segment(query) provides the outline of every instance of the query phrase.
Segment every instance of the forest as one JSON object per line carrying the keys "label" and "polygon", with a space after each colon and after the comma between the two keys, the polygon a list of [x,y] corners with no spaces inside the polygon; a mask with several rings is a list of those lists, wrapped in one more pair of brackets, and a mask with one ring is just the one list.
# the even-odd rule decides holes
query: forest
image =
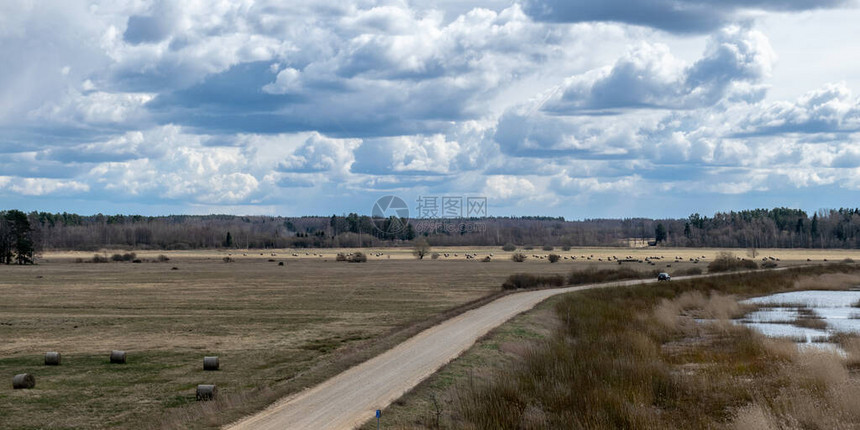
{"label": "forest", "polygon": [[680,247],[774,248],[860,248],[860,208],[820,210],[810,215],[801,210],[782,208],[719,212],[710,217],[694,214],[682,219],[654,219],[640,218],[568,220],[551,217],[498,217],[459,219],[423,219],[373,218],[353,213],[346,215],[290,217],[213,215],[196,216],[84,215],[63,213],[0,211],[0,262],[24,264],[32,259],[33,252],[43,250],[156,249],[173,250],[219,248],[281,248],[406,246],[416,237],[425,237],[433,246],[501,246],[509,243],[518,246],[628,246],[633,243]]}

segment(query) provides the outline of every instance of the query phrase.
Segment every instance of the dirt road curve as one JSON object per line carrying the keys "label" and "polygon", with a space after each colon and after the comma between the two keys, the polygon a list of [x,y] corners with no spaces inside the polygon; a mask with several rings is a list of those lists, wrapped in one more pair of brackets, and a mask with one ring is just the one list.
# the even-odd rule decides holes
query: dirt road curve
{"label": "dirt road curve", "polygon": [[553,295],[587,289],[656,282],[651,279],[522,292],[505,296],[482,307],[469,311],[422,332],[382,354],[350,369],[316,386],[281,400],[263,411],[226,427],[231,430],[298,429],[351,429],[373,418],[376,409],[382,409],[469,348],[482,336],[518,314],[528,310]]}

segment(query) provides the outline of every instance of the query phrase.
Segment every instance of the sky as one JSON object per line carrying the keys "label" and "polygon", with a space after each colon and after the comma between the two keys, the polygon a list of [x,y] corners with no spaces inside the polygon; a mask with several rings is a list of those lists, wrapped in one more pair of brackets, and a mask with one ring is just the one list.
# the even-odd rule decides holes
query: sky
{"label": "sky", "polygon": [[856,206],[860,181],[860,8],[856,0],[531,0],[509,1],[239,0],[235,1],[33,0],[0,3],[0,209],[81,213],[322,215],[370,212],[376,199],[392,194],[416,206],[422,196],[486,197],[490,216],[543,215],[569,218],[677,217],[751,208],[783,206],[808,210]]}

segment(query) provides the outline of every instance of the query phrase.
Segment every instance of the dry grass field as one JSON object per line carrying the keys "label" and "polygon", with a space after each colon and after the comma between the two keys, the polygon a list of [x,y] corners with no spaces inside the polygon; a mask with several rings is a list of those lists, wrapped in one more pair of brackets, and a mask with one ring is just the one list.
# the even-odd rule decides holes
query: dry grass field
{"label": "dry grass field", "polygon": [[[418,324],[451,308],[497,291],[506,276],[517,269],[517,263],[502,261],[488,264],[471,261],[372,260],[361,264],[335,262],[333,258],[291,258],[256,252],[234,253],[235,262],[223,263],[224,252],[168,252],[169,262],[75,263],[76,258],[89,259],[92,253],[46,254],[35,267],[0,266],[0,374],[5,380],[22,371],[36,375],[35,390],[0,389],[0,428],[111,428],[150,428],[156,423],[175,424],[193,402],[197,383],[217,383],[222,397],[269,387],[277,392],[279,385],[296,378],[352,346],[372,344],[398,328]],[[41,365],[45,351],[61,351],[64,364],[55,368]],[[220,355],[222,371],[203,372],[203,355]],[[109,365],[107,356],[112,349],[128,350],[127,365]],[[546,263],[545,270],[563,273],[570,268]],[[139,258],[154,261],[159,253],[137,253]],[[193,413],[194,426],[207,427]]]}
{"label": "dry grass field", "polygon": [[[475,346],[384,410],[382,427],[404,429],[449,429],[472,428],[522,429],[567,428],[724,428],[728,429],[825,428],[856,428],[860,415],[857,398],[860,393],[860,338],[843,334],[832,337],[845,353],[815,349],[799,349],[791,340],[767,338],[749,328],[728,321],[746,312],[738,300],[750,296],[810,289],[844,290],[860,284],[860,267],[853,263],[801,268],[794,272],[766,272],[620,288],[584,291],[554,297],[492,331]],[[364,430],[376,428],[375,420],[360,427]]]}
{"label": "dry grass field", "polygon": [[[141,262],[86,263],[94,254],[72,252],[44,254],[35,267],[0,266],[0,375],[8,381],[0,386],[0,428],[94,428],[211,427],[261,407],[281,395],[321,381],[350,363],[339,359],[362,350],[376,351],[410,332],[406,328],[428,324],[451,309],[496,292],[506,277],[515,272],[566,274],[575,268],[619,266],[606,258],[665,256],[653,266],[643,263],[626,263],[637,269],[672,271],[697,266],[704,270],[720,249],[624,249],[520,250],[529,257],[523,264],[510,261],[510,253],[494,248],[436,248],[440,258],[416,261],[409,248],[362,250],[369,255],[368,263],[335,262],[335,254],[354,250],[280,250],[137,252]],[[860,258],[860,251],[759,250],[759,255],[780,258],[780,265],[806,264],[806,260]],[[201,383],[217,383],[221,397],[229,400],[208,406],[197,406],[194,397],[195,386]],[[35,390],[11,390],[11,376],[25,371],[36,376]],[[41,365],[45,351],[61,351],[64,363],[56,368]],[[219,355],[222,371],[203,372],[203,355]],[[112,349],[128,350],[128,364],[110,365],[107,356]],[[551,252],[572,258],[553,264],[532,256],[545,256]],[[159,254],[165,254],[170,260],[156,263]],[[492,252],[492,262],[478,261]],[[477,259],[467,260],[465,254],[477,254]],[[685,261],[675,264],[676,255]]]}

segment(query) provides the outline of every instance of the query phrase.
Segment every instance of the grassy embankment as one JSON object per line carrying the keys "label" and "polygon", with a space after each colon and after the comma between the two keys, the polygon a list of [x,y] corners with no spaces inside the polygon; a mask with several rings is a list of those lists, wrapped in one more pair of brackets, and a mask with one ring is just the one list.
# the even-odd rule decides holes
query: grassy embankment
{"label": "grassy embankment", "polygon": [[[584,291],[555,298],[506,324],[385,411],[388,425],[397,428],[491,428],[495,429],[586,428],[848,428],[860,421],[860,382],[851,374],[860,367],[860,341],[854,336],[833,337],[847,353],[847,358],[831,353],[800,353],[791,341],[769,339],[729,321],[749,311],[737,303],[739,298],[799,289],[841,289],[860,284],[860,269],[851,263],[830,266],[735,275],[687,281]],[[698,318],[710,319],[712,323],[695,322]]]}

